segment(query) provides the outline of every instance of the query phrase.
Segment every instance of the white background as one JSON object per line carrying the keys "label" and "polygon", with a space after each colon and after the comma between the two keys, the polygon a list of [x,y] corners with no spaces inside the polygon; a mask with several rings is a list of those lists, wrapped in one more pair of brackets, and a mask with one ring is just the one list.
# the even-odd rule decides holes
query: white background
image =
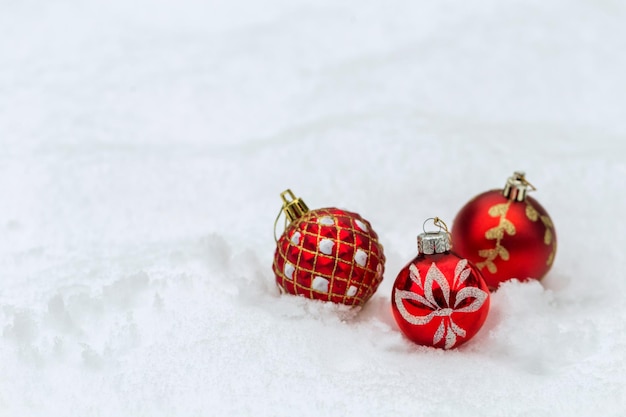
{"label": "white background", "polygon": [[[85,2],[0,0],[0,416],[340,416],[344,415],[617,416],[626,413],[625,198],[626,152],[626,4],[617,0],[587,1],[282,1],[118,0]],[[560,243],[555,265],[543,283],[509,283],[493,294],[491,314],[480,333],[460,349],[446,352],[414,345],[401,336],[390,314],[390,288],[399,269],[416,254],[415,238],[425,218],[437,215],[451,223],[458,209],[477,193],[502,186],[510,173],[522,168],[538,189],[534,195],[552,216]],[[271,226],[280,206],[279,192],[291,187],[312,208],[338,206],[364,215],[379,234],[388,258],[384,280],[375,296],[359,314],[351,318],[332,306],[277,294],[271,267],[274,245]]]}

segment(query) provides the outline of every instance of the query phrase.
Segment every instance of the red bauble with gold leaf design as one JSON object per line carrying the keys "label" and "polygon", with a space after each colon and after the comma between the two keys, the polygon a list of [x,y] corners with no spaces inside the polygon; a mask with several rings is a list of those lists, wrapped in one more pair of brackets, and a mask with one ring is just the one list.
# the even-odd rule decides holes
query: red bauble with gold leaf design
{"label": "red bauble with gold leaf design", "polygon": [[[382,245],[378,241],[378,237],[369,222],[356,213],[336,208],[325,208],[308,211],[307,207],[298,198],[291,201],[285,201],[284,209],[290,222],[277,242],[273,265],[277,285],[284,292],[309,298],[354,306],[363,305],[374,293],[382,280],[385,258]],[[305,208],[292,210],[299,205]]]}
{"label": "red bauble with gold leaf design", "polygon": [[456,216],[452,229],[452,243],[454,252],[473,263],[479,268],[490,289],[496,289],[500,283],[513,278],[521,280],[534,279],[541,280],[547,273],[553,264],[557,246],[556,235],[552,221],[545,209],[533,198],[525,194],[530,185],[525,179],[523,173],[516,173],[509,180],[504,190],[491,190],[477,196],[466,204]]}

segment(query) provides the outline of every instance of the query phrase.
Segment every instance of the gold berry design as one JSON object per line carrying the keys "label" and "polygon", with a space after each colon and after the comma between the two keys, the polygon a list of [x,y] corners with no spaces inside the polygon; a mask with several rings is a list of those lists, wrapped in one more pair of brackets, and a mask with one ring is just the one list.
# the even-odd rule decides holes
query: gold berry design
{"label": "gold berry design", "polygon": [[525,212],[528,219],[534,222],[540,219],[545,228],[545,232],[543,241],[545,245],[552,245],[552,249],[550,254],[546,262],[546,265],[550,266],[554,259],[556,252],[556,240],[554,239],[553,224],[551,220],[548,216],[544,215],[540,215],[527,199],[526,201],[526,208]]}
{"label": "gold berry design", "polygon": [[497,204],[489,208],[488,213],[490,216],[495,218],[499,217],[499,221],[498,225],[490,229],[485,232],[485,238],[489,240],[495,240],[495,247],[491,249],[483,249],[478,252],[479,256],[486,259],[476,264],[477,267],[482,270],[486,266],[490,273],[497,273],[497,267],[494,262],[498,256],[504,261],[508,261],[510,256],[507,249],[501,244],[502,240],[506,234],[512,236],[516,234],[516,229],[514,224],[505,217],[512,202],[511,200],[506,203]]}

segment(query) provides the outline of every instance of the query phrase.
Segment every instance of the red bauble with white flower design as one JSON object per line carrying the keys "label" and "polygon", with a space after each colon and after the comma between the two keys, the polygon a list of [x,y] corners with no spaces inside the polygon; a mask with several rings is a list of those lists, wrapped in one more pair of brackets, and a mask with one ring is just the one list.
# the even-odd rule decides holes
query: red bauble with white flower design
{"label": "red bauble with white flower design", "polygon": [[[382,245],[378,241],[378,237],[368,221],[355,213],[335,208],[323,208],[309,211],[304,203],[288,190],[282,194],[284,202],[283,208],[290,223],[278,240],[273,265],[273,269],[278,287],[284,292],[309,298],[354,306],[363,305],[374,293],[382,280],[385,259]],[[286,195],[291,196],[291,200],[287,200]]]}
{"label": "red bauble with white flower design", "polygon": [[515,278],[521,280],[534,279],[541,280],[547,273],[553,264],[557,247],[556,233],[551,219],[546,210],[534,199],[526,194],[529,189],[534,189],[521,172],[516,172],[507,182],[504,189],[488,191],[477,196],[465,205],[456,216],[452,229],[452,243],[456,253],[472,262],[479,268],[489,287],[494,290],[504,281]]}
{"label": "red bauble with white flower design", "polygon": [[490,302],[490,293],[479,271],[469,262],[450,251],[450,240],[447,232],[437,232],[418,235],[418,256],[406,265],[399,273],[392,290],[392,306],[394,317],[401,331],[411,340],[417,344],[447,349],[456,348],[472,338],[480,329],[484,323],[488,314]]}

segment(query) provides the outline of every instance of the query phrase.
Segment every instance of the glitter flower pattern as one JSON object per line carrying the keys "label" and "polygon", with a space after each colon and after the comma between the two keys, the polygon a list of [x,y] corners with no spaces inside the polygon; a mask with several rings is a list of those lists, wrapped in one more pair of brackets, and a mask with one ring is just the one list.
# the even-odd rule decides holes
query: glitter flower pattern
{"label": "glitter flower pattern", "polygon": [[[460,259],[456,265],[453,279],[449,281],[433,261],[423,279],[415,263],[411,263],[409,267],[409,277],[417,286],[418,291],[412,291],[396,288],[393,300],[396,308],[404,321],[413,326],[426,326],[438,318],[440,322],[432,338],[433,347],[443,341],[445,349],[450,349],[456,346],[459,338],[469,338],[466,330],[454,321],[454,316],[460,313],[469,313],[478,312],[488,299],[489,294],[476,286],[467,286],[466,282],[472,271],[466,259]],[[417,315],[410,312],[407,308],[406,303],[416,304],[420,306],[419,311],[428,312],[423,315]]]}

